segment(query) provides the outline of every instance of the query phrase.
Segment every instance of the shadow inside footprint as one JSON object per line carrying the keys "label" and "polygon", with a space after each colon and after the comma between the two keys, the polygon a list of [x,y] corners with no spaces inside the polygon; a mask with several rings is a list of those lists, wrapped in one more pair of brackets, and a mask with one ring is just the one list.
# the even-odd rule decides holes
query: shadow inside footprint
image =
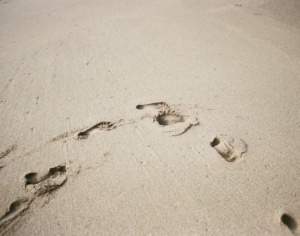
{"label": "shadow inside footprint", "polygon": [[214,139],[210,144],[226,161],[231,162],[232,162],[240,158],[244,152],[245,153],[247,150],[247,144],[241,139],[235,139],[229,136],[225,135],[217,135]]}
{"label": "shadow inside footprint", "polygon": [[158,115],[155,119],[158,123],[159,125],[166,126],[175,124],[181,122],[185,121],[184,120],[182,116],[174,114],[161,114],[163,115]]}
{"label": "shadow inside footprint", "polygon": [[39,183],[41,179],[38,174],[39,173],[31,172],[33,173],[29,173],[24,176],[25,180],[25,186],[29,184],[35,184]]}
{"label": "shadow inside footprint", "polygon": [[64,165],[60,165],[49,169],[49,172],[45,175],[41,177],[40,177],[38,173],[33,172],[25,175],[24,178],[24,184],[26,189],[35,194],[38,195],[49,193],[61,186],[67,179],[66,172],[66,166]]}
{"label": "shadow inside footprint", "polygon": [[295,219],[291,216],[290,215],[285,213],[285,215],[284,213],[281,217],[281,222],[289,228],[292,232],[296,230],[297,228],[297,223]]}

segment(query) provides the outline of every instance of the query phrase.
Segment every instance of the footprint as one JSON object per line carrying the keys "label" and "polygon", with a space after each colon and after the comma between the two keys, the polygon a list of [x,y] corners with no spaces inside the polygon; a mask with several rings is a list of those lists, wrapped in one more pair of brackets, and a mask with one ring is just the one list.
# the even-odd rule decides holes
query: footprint
{"label": "footprint", "polygon": [[49,171],[46,175],[42,176],[35,172],[29,173],[24,176],[24,186],[26,189],[32,193],[36,194],[37,196],[49,193],[60,187],[67,179],[66,172],[66,165],[58,165],[60,166],[54,167],[49,169]]}
{"label": "footprint", "polygon": [[175,114],[161,114],[163,115],[159,115],[155,117],[155,121],[160,125],[165,126],[171,125],[181,122],[183,122],[183,117],[179,115]]}
{"label": "footprint", "polygon": [[247,152],[247,144],[241,139],[235,139],[227,135],[217,135],[214,139],[210,144],[226,161],[231,162],[235,161],[241,157],[243,153]]}
{"label": "footprint", "polygon": [[155,103],[146,104],[138,105],[135,107],[138,109],[144,109],[148,108],[159,109],[163,109],[170,108],[170,107],[167,103],[163,102],[157,102]]}
{"label": "footprint", "polygon": [[285,213],[283,215],[282,213],[280,220],[282,225],[285,225],[290,231],[296,235],[298,235],[297,230],[298,225],[296,220],[292,215]]}
{"label": "footprint", "polygon": [[153,103],[142,105],[137,105],[137,109],[153,108],[159,110],[157,115],[153,117],[153,122],[157,123],[161,128],[162,132],[170,136],[177,136],[182,134],[186,132],[191,126],[196,125],[199,123],[197,119],[198,118],[192,117],[183,116],[179,114],[173,109],[172,109],[170,105],[165,102],[156,102],[158,103]]}
{"label": "footprint", "polygon": [[75,137],[77,139],[87,139],[94,131],[101,130],[108,131],[113,129],[117,127],[118,126],[120,126],[123,120],[122,119],[115,122],[101,122],[82,132],[77,133]]}
{"label": "footprint", "polygon": [[187,120],[170,125],[162,127],[162,132],[170,136],[176,136],[180,135],[184,133],[190,128],[194,125],[196,125],[199,123],[197,119],[198,118],[188,118]]}
{"label": "footprint", "polygon": [[36,184],[40,182],[42,178],[37,174],[39,173],[31,172],[33,173],[29,173],[24,176],[25,180],[25,187],[29,184]]}
{"label": "footprint", "polygon": [[17,200],[10,204],[9,208],[7,209],[5,213],[0,219],[0,229],[6,225],[17,217],[23,212],[27,209],[29,208],[30,204],[32,201],[32,199],[28,198],[21,198]]}

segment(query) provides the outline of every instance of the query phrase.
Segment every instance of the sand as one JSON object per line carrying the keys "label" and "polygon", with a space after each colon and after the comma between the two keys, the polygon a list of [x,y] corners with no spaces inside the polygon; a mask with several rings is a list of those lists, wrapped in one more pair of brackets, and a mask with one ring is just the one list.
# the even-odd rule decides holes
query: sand
{"label": "sand", "polygon": [[299,1],[257,1],[228,0],[198,1],[155,1],[0,0],[0,70],[1,80],[0,107],[1,111],[0,170],[0,235],[300,235],[300,142],[300,13]]}

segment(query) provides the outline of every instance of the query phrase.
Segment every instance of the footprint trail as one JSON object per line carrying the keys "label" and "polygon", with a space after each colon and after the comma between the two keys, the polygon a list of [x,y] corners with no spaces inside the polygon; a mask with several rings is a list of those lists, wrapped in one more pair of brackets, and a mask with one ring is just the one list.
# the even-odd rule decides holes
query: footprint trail
{"label": "footprint trail", "polygon": [[47,196],[55,190],[57,189],[65,183],[67,179],[67,168],[65,163],[49,169],[48,173],[44,175],[41,175],[35,172],[27,173],[23,178],[23,185],[25,189],[32,193],[31,197],[26,197],[20,198],[10,204],[9,208],[6,211],[2,217],[0,217],[0,235],[2,235],[8,226],[17,218],[23,215],[22,213],[26,211],[30,206],[35,199],[40,196]]}

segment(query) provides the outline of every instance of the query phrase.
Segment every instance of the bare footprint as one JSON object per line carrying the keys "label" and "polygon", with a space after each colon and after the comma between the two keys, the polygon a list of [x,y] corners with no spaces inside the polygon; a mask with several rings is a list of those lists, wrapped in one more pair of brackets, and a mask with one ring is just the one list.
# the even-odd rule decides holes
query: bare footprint
{"label": "bare footprint", "polygon": [[162,111],[164,112],[160,112],[157,116],[154,117],[154,122],[156,122],[160,125],[165,126],[172,125],[177,123],[182,122],[184,121],[183,116],[179,115],[172,111]]}
{"label": "bare footprint", "polygon": [[9,208],[7,209],[5,213],[0,219],[0,231],[1,229],[1,228],[8,224],[17,217],[29,207],[31,202],[32,202],[32,199],[28,198],[21,198],[17,200],[10,204]]}
{"label": "bare footprint", "polygon": [[182,134],[186,132],[191,126],[199,124],[197,118],[185,117],[180,115],[173,111],[163,111],[158,115],[154,117],[154,122],[158,123],[161,126],[162,132],[170,136],[177,136]]}
{"label": "bare footprint", "polygon": [[29,173],[24,176],[24,187],[29,191],[32,193],[36,194],[37,196],[49,193],[58,188],[67,180],[66,171],[66,165],[60,165],[56,167],[54,167],[49,169],[49,172],[45,175],[42,176],[35,172]]}
{"label": "bare footprint", "polygon": [[196,125],[199,123],[197,119],[198,118],[193,118],[191,117],[187,119],[186,120],[169,125],[165,126],[162,127],[162,132],[170,136],[176,136],[180,135],[184,133],[190,128],[194,125]]}
{"label": "bare footprint", "polygon": [[109,131],[116,128],[116,127],[121,125],[123,120],[122,119],[115,122],[101,122],[84,131],[77,133],[75,137],[77,139],[86,139],[94,132],[101,130],[105,131]]}
{"label": "bare footprint", "polygon": [[296,218],[290,214],[284,213],[283,215],[282,213],[280,220],[281,220],[281,224],[286,226],[293,234],[298,235],[299,235],[300,232],[297,232],[298,224]]}
{"label": "bare footprint", "polygon": [[139,109],[145,109],[149,108],[156,109],[163,109],[170,108],[170,107],[167,103],[163,102],[157,102],[155,103],[145,104],[137,105],[136,108]]}
{"label": "bare footprint", "polygon": [[191,126],[196,125],[199,123],[197,119],[198,118],[192,117],[183,116],[179,114],[168,104],[164,102],[156,102],[158,103],[153,103],[141,105],[137,105],[136,109],[144,109],[148,108],[159,109],[158,114],[153,117],[153,122],[157,123],[161,128],[162,132],[170,136],[177,136],[182,134],[186,132]]}
{"label": "bare footprint", "polygon": [[214,139],[210,144],[226,161],[231,162],[235,161],[241,157],[243,153],[247,152],[247,144],[241,139],[236,138],[236,139],[233,138],[227,135],[217,135]]}

